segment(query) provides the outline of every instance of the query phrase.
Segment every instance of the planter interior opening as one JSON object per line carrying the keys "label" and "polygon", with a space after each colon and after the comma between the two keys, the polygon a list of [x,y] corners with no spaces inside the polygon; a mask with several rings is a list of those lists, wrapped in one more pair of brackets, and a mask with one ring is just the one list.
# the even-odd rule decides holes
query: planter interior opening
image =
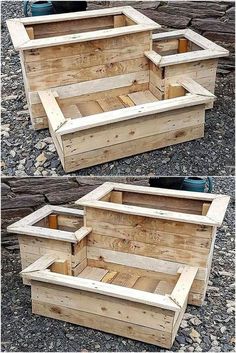
{"label": "planter interior opening", "polygon": [[141,207],[171,211],[183,213],[201,215],[205,215],[210,206],[211,202],[205,202],[201,200],[186,199],[182,199],[175,197],[171,197],[156,195],[150,195],[132,192],[122,191],[117,191],[113,190],[100,200],[104,201],[126,205],[138,206]]}
{"label": "planter interior opening", "polygon": [[162,56],[173,55],[188,52],[192,52],[196,51],[203,50],[203,48],[197,45],[192,41],[183,37],[179,38],[176,38],[166,39],[155,41],[153,43],[153,50]]}
{"label": "planter interior opening", "polygon": [[[87,258],[88,265],[78,274],[78,273],[71,274],[75,277],[87,279],[120,286],[158,294],[163,295],[167,294],[171,294],[179,278],[180,274],[178,273],[175,275],[170,275],[166,274],[166,273],[142,270],[136,270],[133,268],[122,264],[118,265],[114,268],[111,264],[94,264],[94,260]],[[50,265],[50,271],[56,273],[60,273],[61,269],[54,264]]]}
{"label": "planter interior opening", "polygon": [[26,30],[29,35],[31,34],[31,39],[38,39],[54,37],[65,35],[82,33],[115,28],[119,27],[123,27],[138,24],[123,14],[119,15],[109,16],[99,16],[91,18],[77,19],[72,20],[37,24],[27,25],[25,26]]}
{"label": "planter interior opening", "polygon": [[51,229],[52,230],[54,229],[63,231],[74,232],[78,230],[79,228],[83,226],[83,218],[82,216],[70,215],[53,212],[49,215],[43,218],[39,221],[33,224],[32,226]]}

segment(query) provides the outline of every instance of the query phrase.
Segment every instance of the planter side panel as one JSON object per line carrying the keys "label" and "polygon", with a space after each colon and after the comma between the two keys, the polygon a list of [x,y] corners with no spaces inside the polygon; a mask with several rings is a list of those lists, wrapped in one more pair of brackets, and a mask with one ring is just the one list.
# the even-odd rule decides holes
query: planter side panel
{"label": "planter side panel", "polygon": [[[97,260],[102,259],[102,249],[130,254],[139,255],[169,261],[176,263],[200,267],[205,274],[209,266],[209,259],[212,248],[212,227],[157,219],[153,219],[146,217],[130,215],[103,210],[87,208],[86,218],[87,226],[92,227],[93,231],[89,234],[87,245],[91,248],[100,249],[101,258],[97,257]],[[206,275],[204,275],[201,280],[194,280],[190,293],[190,299],[195,305],[195,300],[199,299],[199,295],[203,295],[206,285]],[[110,261],[106,257],[105,261]]]}
{"label": "planter side panel", "polygon": [[181,78],[183,78],[183,74],[185,77],[189,77],[195,80],[195,81],[214,94],[218,59],[207,59],[209,60],[204,60],[193,62],[183,64],[179,64],[168,66],[164,68],[164,88],[165,86],[164,93],[165,97],[168,97],[168,88],[170,84],[175,83]]}
{"label": "planter side panel", "polygon": [[205,106],[201,105],[200,106],[175,110],[170,112],[150,115],[145,117],[141,117],[109,125],[86,130],[62,136],[64,167],[65,171],[69,172],[94,165],[129,156],[191,140],[204,137]]}
{"label": "planter side panel", "polygon": [[68,268],[71,272],[71,244],[67,242],[59,241],[57,240],[45,239],[38,237],[34,237],[26,235],[20,235],[19,238],[20,249],[22,268],[23,269],[25,268],[41,257],[43,255],[52,251],[56,253],[62,259],[68,260]]}
{"label": "planter side panel", "polygon": [[32,281],[32,307],[33,313],[65,321],[84,326],[146,342],[165,347],[170,349],[172,336],[174,318],[174,314],[170,311],[157,308],[107,296],[78,290],[51,284],[44,284],[36,281]]}
{"label": "planter side panel", "polygon": [[[26,93],[53,88],[92,80],[135,72],[148,69],[148,62],[144,57],[144,51],[150,50],[150,31],[142,32],[118,37],[96,40],[86,42],[49,47],[23,51],[24,57],[21,64],[24,65],[26,85]],[[41,104],[37,109],[39,113],[35,113],[33,105],[30,105],[31,116],[33,125],[35,129],[47,127],[45,118],[46,114]]]}

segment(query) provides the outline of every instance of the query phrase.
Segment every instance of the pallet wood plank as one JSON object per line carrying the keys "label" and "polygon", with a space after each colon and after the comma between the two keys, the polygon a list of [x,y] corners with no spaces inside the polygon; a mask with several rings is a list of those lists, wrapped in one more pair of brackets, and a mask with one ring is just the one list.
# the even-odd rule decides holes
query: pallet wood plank
{"label": "pallet wood plank", "polygon": [[139,277],[140,276],[134,275],[132,275],[128,273],[118,273],[115,277],[112,282],[112,284],[117,285],[124,287],[132,288]]}
{"label": "pallet wood plank", "polygon": [[101,280],[101,282],[109,283],[113,283],[112,282],[117,274],[119,273],[115,271],[108,271],[105,275]]}
{"label": "pallet wood plank", "polygon": [[103,112],[103,110],[99,104],[98,102],[94,101],[89,101],[91,102],[86,103],[88,102],[82,103],[78,103],[77,106],[80,111],[82,116],[87,116],[97,114]]}
{"label": "pallet wood plank", "polygon": [[43,271],[37,271],[29,274],[31,280],[34,280],[42,282],[55,284],[62,285],[66,287],[73,288],[106,295],[107,294],[113,297],[137,302],[158,307],[164,309],[174,311],[178,311],[179,309],[178,305],[174,304],[172,300],[167,297],[161,295],[150,293],[145,293],[145,297],[142,291],[135,290],[131,288],[121,287],[117,285],[95,281],[88,279],[69,276]]}
{"label": "pallet wood plank", "polygon": [[181,307],[183,307],[186,301],[191,287],[196,275],[198,269],[197,267],[193,267],[185,266],[182,271],[179,279],[177,283],[170,296],[173,301],[178,305]]}
{"label": "pallet wood plank", "polygon": [[157,100],[155,96],[148,90],[145,91],[132,93],[127,96],[137,105],[140,104],[150,103],[151,102],[156,102]]}
{"label": "pallet wood plank", "polygon": [[157,285],[158,282],[159,281],[153,278],[142,276],[143,277],[139,277],[133,286],[134,289],[142,290],[146,292],[154,292],[155,289]]}
{"label": "pallet wood plank", "polygon": [[121,101],[120,101],[118,97],[107,97],[107,98],[99,100],[98,99],[98,103],[101,107],[104,112],[108,112],[119,109],[123,109],[124,107],[124,106]]}
{"label": "pallet wood plank", "polygon": [[42,303],[34,300],[32,303],[32,307],[33,313],[73,323],[79,325],[88,327],[99,330],[105,331],[105,332],[117,334],[124,337],[128,337],[132,339],[141,340],[145,342],[163,346],[163,347],[170,348],[171,346],[171,340],[170,338],[171,334],[167,332],[160,331],[143,326],[137,325],[114,319],[102,317],[101,315],[90,314],[83,311],[76,310],[60,306],[60,305],[55,306],[55,305],[42,302]]}
{"label": "pallet wood plank", "polygon": [[128,95],[127,96],[125,95],[120,95],[119,98],[124,106],[127,107],[133,106],[135,105],[133,101],[130,99]]}
{"label": "pallet wood plank", "polygon": [[166,294],[171,294],[171,293],[173,290],[175,286],[175,283],[171,282],[164,281],[160,281],[157,285],[154,291],[152,292],[159,294],[165,295]]}
{"label": "pallet wood plank", "polygon": [[92,267],[88,266],[78,275],[77,276],[78,278],[82,278],[94,280],[99,281],[108,273],[108,271],[100,268]]}
{"label": "pallet wood plank", "polygon": [[52,128],[54,132],[66,122],[66,120],[54,96],[52,92],[50,91],[39,91],[38,93],[43,105],[46,112]]}

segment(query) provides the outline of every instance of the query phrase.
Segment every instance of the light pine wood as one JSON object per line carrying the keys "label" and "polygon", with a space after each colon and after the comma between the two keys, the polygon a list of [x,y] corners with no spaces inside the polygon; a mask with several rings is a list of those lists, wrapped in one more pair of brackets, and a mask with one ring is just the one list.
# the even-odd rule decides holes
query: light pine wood
{"label": "light pine wood", "polygon": [[106,294],[116,298],[124,299],[153,306],[164,309],[175,311],[179,310],[178,306],[170,299],[161,295],[149,293],[145,293],[145,296],[142,291],[135,290],[131,288],[121,287],[117,285],[95,281],[87,279],[75,277],[54,273],[43,271],[39,271],[33,272],[30,275],[31,280],[38,280],[41,282],[62,285],[66,287],[78,289],[101,294],[106,295]]}
{"label": "light pine wood", "polygon": [[59,305],[55,306],[52,304],[41,303],[36,301],[32,301],[32,307],[33,313],[53,318],[60,320],[67,321],[77,325],[84,326],[103,331],[134,339],[152,344],[158,345],[166,348],[170,348],[172,344],[171,341],[171,334],[167,332],[159,331],[155,329],[151,329],[145,326],[132,324],[123,322],[123,321],[107,318],[102,317],[99,315],[92,314],[81,311],[63,307]]}
{"label": "light pine wood", "polygon": [[170,296],[173,301],[178,305],[181,307],[183,307],[186,301],[186,300],[194,279],[198,270],[198,268],[194,267],[184,267],[179,279],[177,283]]}

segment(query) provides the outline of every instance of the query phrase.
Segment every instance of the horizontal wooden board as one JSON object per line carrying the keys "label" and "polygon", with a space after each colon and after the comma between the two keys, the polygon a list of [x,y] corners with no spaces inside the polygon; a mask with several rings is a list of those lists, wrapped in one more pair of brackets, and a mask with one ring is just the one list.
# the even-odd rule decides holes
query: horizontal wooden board
{"label": "horizontal wooden board", "polygon": [[71,254],[71,244],[66,242],[56,240],[52,239],[47,239],[25,235],[20,235],[19,238],[19,243],[25,245],[30,246],[33,248],[42,247],[49,248],[62,251],[69,254],[70,252]]}
{"label": "horizontal wooden board", "polygon": [[119,335],[133,339],[140,340],[149,343],[164,346],[162,347],[170,348],[171,345],[170,340],[171,333],[167,332],[159,331],[155,329],[146,328],[145,326],[137,325],[129,323],[125,323],[124,321],[106,318],[104,316],[87,313],[77,310],[64,307],[57,305],[49,304],[42,302],[32,301],[32,311],[36,314],[54,318],[60,320],[84,326]]}
{"label": "horizontal wooden board", "polygon": [[104,16],[102,17],[96,17],[92,19],[88,18],[84,19],[76,19],[68,21],[52,22],[46,24],[42,23],[43,24],[37,24],[33,25],[35,39],[40,38],[69,34],[87,31],[102,29],[107,28],[113,28],[113,16]]}
{"label": "horizontal wooden board", "polygon": [[66,156],[71,156],[80,153],[91,151],[91,147],[97,149],[143,138],[156,134],[161,134],[166,132],[175,131],[181,128],[186,128],[196,126],[197,128],[200,124],[204,124],[205,116],[205,111],[203,106],[195,106],[197,107],[178,109],[169,112],[147,115],[147,116],[119,122],[113,124],[107,125],[105,129],[101,126],[69,134],[63,135],[62,139],[64,154]]}
{"label": "horizontal wooden board", "polygon": [[85,43],[76,43],[64,45],[60,45],[52,47],[47,47],[43,48],[24,51],[24,58],[25,62],[30,63],[28,62],[42,61],[59,58],[69,57],[87,53],[104,51],[108,48],[113,49],[122,48],[126,48],[129,46],[140,44],[149,43],[150,39],[150,33],[146,32],[142,32],[133,34],[120,36],[115,38],[109,38],[109,45],[106,39],[92,40]]}
{"label": "horizontal wooden board", "polygon": [[141,153],[171,145],[203,137],[204,135],[204,125],[200,125],[191,127],[154,135],[119,144],[99,149],[85,153],[71,156],[65,158],[64,166],[64,170],[68,172],[107,162],[113,160]]}
{"label": "horizontal wooden board", "polygon": [[183,248],[177,248],[168,246],[160,245],[154,247],[153,244],[150,244],[138,241],[129,240],[108,236],[97,234],[94,231],[88,235],[88,246],[106,249],[128,253],[136,254],[154,258],[182,263],[189,265],[202,267],[206,266],[208,258],[208,251],[204,249],[197,248],[192,250],[187,247]]}
{"label": "horizontal wooden board", "polygon": [[174,316],[172,312],[167,310],[164,310],[141,304],[129,302],[111,297],[83,291],[71,289],[65,287],[48,284],[33,282],[32,289],[32,300],[41,301],[50,304],[60,305],[61,306],[94,314],[112,318],[126,322],[142,325],[162,331],[171,332],[173,325],[173,320]]}
{"label": "horizontal wooden board", "polygon": [[119,61],[112,61],[111,56],[100,58],[96,56],[92,57],[89,55],[86,65],[86,59],[75,57],[69,62],[58,64],[51,69],[45,70],[42,72],[28,73],[27,78],[30,91],[44,90],[50,88],[66,85],[103,78],[146,70],[148,70],[148,61],[142,56],[142,52],[137,48],[125,49],[125,55],[119,50],[117,54]]}
{"label": "horizontal wooden board", "polygon": [[137,206],[163,209],[167,209],[171,210],[176,211],[193,214],[202,214],[203,201],[201,200],[182,199],[177,197],[171,197],[158,195],[142,194],[136,192],[131,190],[130,192],[126,191],[122,192],[122,199],[124,204],[137,205]]}
{"label": "horizontal wooden board", "polygon": [[[152,234],[151,232],[157,232],[161,234],[161,232],[168,234],[173,233],[171,234],[185,237],[186,235],[186,239],[195,238],[196,241],[198,238],[202,238],[206,240],[211,240],[213,227],[184,222],[159,219],[153,219],[149,217],[146,217],[134,215],[128,215],[124,213],[121,213],[87,207],[86,210],[86,218],[87,226],[92,227],[94,232],[97,229],[102,229],[102,232],[106,232],[105,228],[110,222],[114,227],[113,231],[125,235],[126,233],[128,238],[133,233],[133,229],[141,233],[144,232]],[[93,221],[99,217],[99,224]],[[143,233],[143,237],[145,237],[145,233]],[[194,244],[197,244],[195,241]]]}

